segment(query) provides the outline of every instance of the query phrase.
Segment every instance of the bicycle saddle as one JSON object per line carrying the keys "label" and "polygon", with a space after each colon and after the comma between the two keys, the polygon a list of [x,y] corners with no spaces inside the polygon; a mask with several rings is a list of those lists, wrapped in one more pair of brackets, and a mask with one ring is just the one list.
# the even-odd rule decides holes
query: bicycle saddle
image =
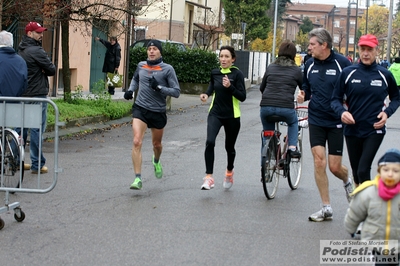
{"label": "bicycle saddle", "polygon": [[278,115],[271,115],[266,117],[266,121],[271,122],[286,122],[286,117]]}

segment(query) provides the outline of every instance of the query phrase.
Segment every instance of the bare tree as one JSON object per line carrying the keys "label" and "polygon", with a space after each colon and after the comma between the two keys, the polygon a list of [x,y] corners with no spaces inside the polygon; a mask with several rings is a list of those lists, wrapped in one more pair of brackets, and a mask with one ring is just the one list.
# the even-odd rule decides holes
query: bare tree
{"label": "bare tree", "polygon": [[196,23],[195,22],[195,26],[200,30],[194,30],[193,42],[193,46],[197,48],[201,48],[202,49],[207,50],[213,47],[214,43],[219,40],[219,34],[221,34],[222,30],[220,26],[215,26],[221,24],[219,15],[212,11],[204,10],[204,15],[198,17],[196,21],[200,21],[204,20],[204,24]]}
{"label": "bare tree", "polygon": [[341,52],[342,45],[343,41],[345,41],[347,37],[347,33],[344,28],[340,27],[337,31],[338,37],[338,52]]}
{"label": "bare tree", "polygon": [[135,18],[149,12],[156,12],[162,16],[168,10],[169,6],[166,0],[102,0],[98,1],[88,0],[17,0],[2,0],[13,4],[5,5],[8,8],[3,10],[3,17],[6,12],[8,20],[14,17],[27,21],[35,20],[39,17],[48,25],[54,25],[61,28],[62,69],[62,73],[64,84],[64,99],[69,100],[71,96],[71,78],[69,56],[69,31],[71,26],[74,31],[78,31],[84,36],[91,36],[93,26],[108,34],[111,33],[116,36],[121,36],[131,29],[132,22],[135,23]]}

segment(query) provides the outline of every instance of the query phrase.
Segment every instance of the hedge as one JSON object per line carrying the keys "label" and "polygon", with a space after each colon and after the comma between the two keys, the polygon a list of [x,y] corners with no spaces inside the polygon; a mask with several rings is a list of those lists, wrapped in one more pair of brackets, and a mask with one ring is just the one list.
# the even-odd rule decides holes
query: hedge
{"label": "hedge", "polygon": [[[186,51],[182,51],[167,43],[168,44],[163,44],[163,61],[173,66],[175,70],[179,82],[192,83],[203,83],[201,84],[209,83],[211,70],[219,67],[219,62],[215,52],[198,49],[189,49]],[[129,71],[129,78],[132,79],[133,74],[137,67],[137,64],[141,61],[145,61],[147,57],[147,49],[143,46],[138,48],[131,48],[130,52]]]}

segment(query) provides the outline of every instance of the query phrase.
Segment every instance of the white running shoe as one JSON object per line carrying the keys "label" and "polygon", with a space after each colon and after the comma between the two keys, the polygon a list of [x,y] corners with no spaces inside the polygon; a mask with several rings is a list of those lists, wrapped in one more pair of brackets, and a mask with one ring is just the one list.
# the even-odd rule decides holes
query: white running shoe
{"label": "white running shoe", "polygon": [[214,188],[214,178],[212,177],[204,177],[203,179],[204,181],[201,187],[201,190],[209,190],[213,188]]}
{"label": "white running shoe", "polygon": [[223,183],[223,187],[226,189],[230,189],[232,187],[233,183],[233,173],[234,175],[233,169],[229,174],[226,170],[225,177]]}
{"label": "white running shoe", "polygon": [[309,221],[320,222],[326,220],[332,220],[333,216],[333,211],[331,207],[332,206],[323,206],[322,209],[315,213],[309,216]]}

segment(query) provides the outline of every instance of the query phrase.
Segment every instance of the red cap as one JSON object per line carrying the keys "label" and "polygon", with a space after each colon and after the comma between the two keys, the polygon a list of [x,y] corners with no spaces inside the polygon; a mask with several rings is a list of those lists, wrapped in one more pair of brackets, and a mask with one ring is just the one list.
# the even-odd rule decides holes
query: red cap
{"label": "red cap", "polygon": [[367,34],[360,37],[358,44],[358,46],[368,46],[373,48],[377,46],[378,46],[378,42],[377,37],[371,34]]}
{"label": "red cap", "polygon": [[34,31],[38,33],[42,33],[43,31],[47,31],[47,28],[42,27],[39,23],[35,22],[30,22],[26,25],[25,30],[25,32],[28,33],[30,31]]}

